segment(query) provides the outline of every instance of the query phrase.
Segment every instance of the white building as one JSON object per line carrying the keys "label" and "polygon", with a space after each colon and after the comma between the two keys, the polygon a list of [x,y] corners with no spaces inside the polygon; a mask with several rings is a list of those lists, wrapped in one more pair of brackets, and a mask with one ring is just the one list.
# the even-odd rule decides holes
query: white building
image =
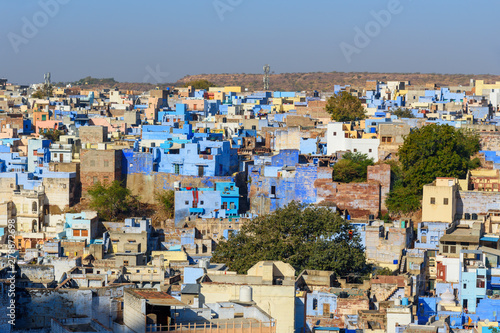
{"label": "white building", "polygon": [[339,151],[350,151],[354,153],[357,152],[368,155],[368,158],[373,158],[374,162],[378,162],[378,150],[380,143],[380,138],[354,138],[350,137],[350,133],[347,129],[348,124],[345,124],[338,122],[333,123],[329,123],[327,129],[327,154],[331,155]]}

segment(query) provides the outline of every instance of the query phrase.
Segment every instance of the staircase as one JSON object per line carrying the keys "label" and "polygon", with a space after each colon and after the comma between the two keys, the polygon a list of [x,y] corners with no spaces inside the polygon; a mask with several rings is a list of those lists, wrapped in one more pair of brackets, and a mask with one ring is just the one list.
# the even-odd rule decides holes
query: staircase
{"label": "staircase", "polygon": [[401,274],[405,272],[405,270],[407,258],[406,256],[402,256],[399,269],[399,273]]}
{"label": "staircase", "polygon": [[73,282],[71,277],[69,277],[66,279],[58,285],[55,289],[56,290],[61,289],[72,288]]}

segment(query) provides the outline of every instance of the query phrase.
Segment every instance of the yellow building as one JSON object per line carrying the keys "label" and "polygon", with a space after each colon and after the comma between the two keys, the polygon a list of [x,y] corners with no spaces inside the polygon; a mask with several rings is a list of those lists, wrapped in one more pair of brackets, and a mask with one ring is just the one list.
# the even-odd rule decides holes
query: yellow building
{"label": "yellow building", "polygon": [[456,193],[459,189],[459,181],[455,178],[438,177],[434,182],[423,187],[422,214],[422,221],[429,222],[445,222],[450,223],[454,221],[456,209]]}
{"label": "yellow building", "polygon": [[241,86],[225,86],[223,91],[226,93],[231,93],[229,92],[237,93],[241,93],[242,91],[242,90]]}
{"label": "yellow building", "polygon": [[484,80],[476,80],[475,83],[475,94],[478,95],[483,95],[483,89],[500,89],[500,82],[498,81],[494,84],[486,84],[485,85]]}
{"label": "yellow building", "polygon": [[202,278],[201,291],[205,303],[226,302],[232,300],[240,300],[240,290],[248,290],[247,286],[251,286],[251,299],[256,305],[270,316],[276,320],[277,329],[276,333],[285,333],[294,332],[295,320],[295,271],[291,265],[278,261],[261,261],[248,270],[247,275],[233,275],[209,274]]}
{"label": "yellow building", "polygon": [[163,265],[165,269],[170,267],[170,263],[179,262],[184,262],[188,261],[187,256],[187,254],[183,251],[152,251],[152,255],[151,253],[152,258],[163,256],[163,261],[164,259]]}

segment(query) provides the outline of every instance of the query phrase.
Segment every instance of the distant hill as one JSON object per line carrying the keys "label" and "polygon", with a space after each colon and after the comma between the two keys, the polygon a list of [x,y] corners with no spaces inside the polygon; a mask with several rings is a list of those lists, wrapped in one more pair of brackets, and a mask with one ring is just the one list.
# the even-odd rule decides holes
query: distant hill
{"label": "distant hill", "polygon": [[59,82],[54,85],[62,87],[70,84],[74,87],[79,87],[83,89],[114,89],[116,88],[123,91],[125,90],[134,91],[146,91],[154,89],[157,87],[161,88],[165,88],[168,86],[174,86],[176,83],[153,84],[149,83],[131,82],[119,82],[112,78],[95,78],[88,76],[77,81],[71,82]]}
{"label": "distant hill", "polygon": [[[294,73],[270,74],[270,89],[285,91],[334,91],[334,85],[350,85],[354,87],[365,87],[367,80],[392,81],[410,81],[412,86],[422,86],[429,83],[433,83],[443,86],[468,86],[471,79],[483,79],[486,83],[500,81],[500,75],[447,74],[395,73],[344,72],[314,72],[312,73]],[[206,80],[218,86],[241,86],[251,91],[263,89],[263,74],[200,74],[186,76],[174,83],[157,84],[134,82],[119,82],[112,78],[96,78],[88,77],[72,82],[60,82],[55,85],[62,86],[68,84],[87,89],[112,89],[142,91],[175,86],[180,87],[191,81]]]}
{"label": "distant hill", "polygon": [[[396,73],[343,72],[315,72],[313,73],[294,73],[272,74],[270,77],[270,90],[277,90],[300,91],[304,90],[333,91],[334,85],[345,85],[349,84],[354,87],[364,87],[367,80],[392,81],[410,81],[412,85],[417,86],[433,83],[444,86],[468,86],[471,79],[482,79],[486,82],[493,82],[500,81],[500,75],[446,74]],[[253,90],[261,90],[263,87],[263,74],[201,74],[186,76],[177,81],[176,85],[181,86],[188,82],[196,80],[207,80],[219,86],[241,86]]]}

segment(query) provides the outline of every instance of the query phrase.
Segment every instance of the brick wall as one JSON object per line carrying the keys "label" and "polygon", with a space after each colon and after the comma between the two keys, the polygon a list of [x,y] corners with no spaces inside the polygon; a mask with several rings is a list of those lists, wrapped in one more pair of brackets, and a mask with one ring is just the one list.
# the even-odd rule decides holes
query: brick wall
{"label": "brick wall", "polygon": [[82,192],[85,193],[95,182],[109,183],[115,180],[121,181],[122,177],[121,169],[122,157],[122,150],[82,150],[81,155],[81,160],[80,179],[82,187]]}
{"label": "brick wall", "polygon": [[101,143],[107,141],[107,127],[99,126],[81,126],[83,127],[79,127],[79,139],[80,137],[82,143]]}
{"label": "brick wall", "polygon": [[344,210],[347,209],[352,218],[366,218],[370,215],[377,215],[381,207],[381,186],[377,183],[338,183],[323,179],[319,179],[315,181],[315,187],[317,188],[318,202],[323,203],[331,203],[336,204],[337,208]]}

